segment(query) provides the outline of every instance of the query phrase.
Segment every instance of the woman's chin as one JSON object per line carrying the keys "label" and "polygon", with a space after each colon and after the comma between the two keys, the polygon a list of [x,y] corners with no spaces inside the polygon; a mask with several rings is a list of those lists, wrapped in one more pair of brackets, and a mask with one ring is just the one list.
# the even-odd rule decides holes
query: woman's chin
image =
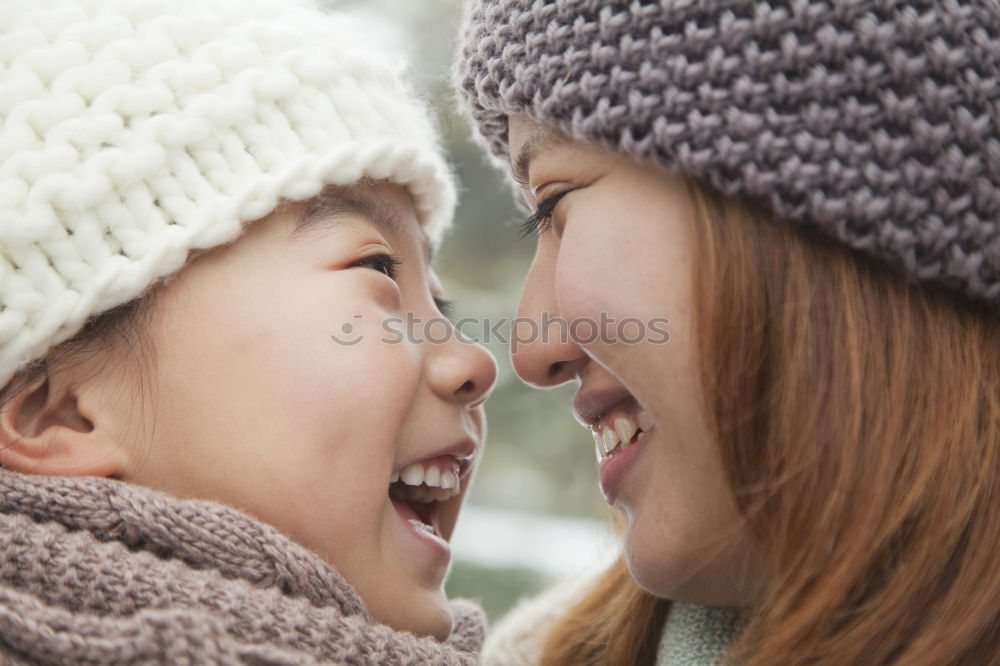
{"label": "woman's chin", "polygon": [[624,553],[627,566],[633,578],[644,590],[657,597],[709,606],[741,606],[747,604],[752,591],[746,576],[739,576],[736,571],[747,568],[732,552],[722,548],[715,541],[715,547],[699,549],[686,548],[679,544],[674,548],[655,538],[644,538],[641,526],[630,523],[624,537]]}
{"label": "woman's chin", "polygon": [[696,600],[689,598],[693,589],[698,589],[699,570],[706,560],[687,550],[682,543],[672,543],[671,534],[680,530],[662,530],[662,516],[643,516],[640,506],[628,512],[628,525],[623,536],[623,549],[627,565],[632,576],[641,587],[654,596],[678,600]]}

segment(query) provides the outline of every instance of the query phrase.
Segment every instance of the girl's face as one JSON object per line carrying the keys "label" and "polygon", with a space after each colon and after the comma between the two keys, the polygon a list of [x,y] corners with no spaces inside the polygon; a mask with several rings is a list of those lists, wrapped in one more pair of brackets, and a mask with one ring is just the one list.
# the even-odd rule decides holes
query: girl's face
{"label": "girl's face", "polygon": [[600,484],[607,501],[626,515],[625,553],[631,571],[641,585],[656,595],[712,605],[742,605],[752,601],[760,569],[727,486],[703,413],[692,317],[693,209],[683,182],[659,170],[625,159],[596,146],[568,140],[520,115],[509,122],[512,169],[532,210],[552,213],[541,225],[535,257],[527,276],[518,315],[536,323],[516,331],[513,361],[520,378],[537,386],[551,386],[574,380],[580,386],[573,406],[578,420],[594,434],[596,451],[580,452],[600,457]]}
{"label": "girl's face", "polygon": [[[182,496],[222,500],[271,524],[331,562],[359,592],[375,618],[395,627],[443,638],[451,631],[451,615],[442,589],[450,559],[447,545],[484,438],[483,402],[495,381],[495,361],[482,347],[458,340],[436,304],[440,287],[430,268],[427,246],[408,195],[398,186],[379,184],[329,190],[313,204],[292,204],[249,226],[236,242],[200,255],[160,291],[151,321],[156,363],[148,381],[151,401],[120,429],[129,456],[119,477]],[[392,499],[389,487],[399,474],[415,485],[427,473],[434,490],[418,490],[429,503]],[[410,340],[405,335],[408,315],[415,333]],[[421,342],[425,332],[438,343]]]}

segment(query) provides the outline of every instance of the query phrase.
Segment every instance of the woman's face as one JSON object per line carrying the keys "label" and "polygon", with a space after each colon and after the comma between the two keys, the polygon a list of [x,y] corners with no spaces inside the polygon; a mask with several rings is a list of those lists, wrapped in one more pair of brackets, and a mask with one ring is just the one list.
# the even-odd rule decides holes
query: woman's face
{"label": "woman's face", "polygon": [[[495,381],[495,361],[482,347],[458,340],[436,304],[440,288],[429,266],[427,246],[408,195],[398,186],[380,184],[328,190],[322,203],[291,205],[249,226],[240,240],[197,257],[159,293],[150,323],[156,353],[145,410],[121,409],[122,416],[137,411],[142,421],[127,420],[120,430],[130,455],[119,475],[126,480],[183,496],[222,500],[271,524],[331,562],[359,592],[374,617],[397,628],[444,638],[451,630],[451,616],[443,590],[450,559],[448,544],[484,435],[483,401]],[[422,486],[425,503],[390,498],[390,485],[401,473],[405,481]],[[414,338],[403,335],[408,314]],[[422,342],[425,333],[440,343]]]}
{"label": "woman's face", "polygon": [[512,169],[532,210],[553,212],[538,234],[536,254],[526,279],[518,316],[535,322],[539,335],[526,323],[516,334],[512,360],[521,379],[544,388],[573,380],[579,387],[573,407],[579,421],[594,434],[601,489],[608,502],[626,515],[625,553],[631,571],[642,587],[659,596],[713,605],[742,605],[752,601],[760,570],[729,491],[703,414],[693,324],[692,271],[697,270],[692,225],[695,221],[691,202],[682,180],[592,145],[570,141],[520,115],[509,122]]}

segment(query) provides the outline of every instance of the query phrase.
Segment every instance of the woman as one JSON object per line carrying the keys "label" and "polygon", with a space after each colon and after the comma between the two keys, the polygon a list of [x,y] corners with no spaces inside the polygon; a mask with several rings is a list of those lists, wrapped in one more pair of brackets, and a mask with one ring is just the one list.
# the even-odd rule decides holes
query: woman
{"label": "woman", "polygon": [[[865,3],[517,2],[473,2],[467,14],[455,79],[465,108],[490,154],[511,174],[532,213],[524,228],[537,234],[537,253],[527,276],[519,313],[549,326],[513,355],[519,376],[538,387],[574,381],[579,387],[573,410],[594,433],[603,495],[624,516],[623,559],[594,584],[555,592],[526,610],[528,625],[513,617],[493,641],[487,663],[602,664],[648,663],[993,664],[1000,653],[1000,305],[1000,80],[1000,10],[993,3]],[[564,323],[621,321],[669,318],[669,339],[609,325],[596,336],[561,335]]]}

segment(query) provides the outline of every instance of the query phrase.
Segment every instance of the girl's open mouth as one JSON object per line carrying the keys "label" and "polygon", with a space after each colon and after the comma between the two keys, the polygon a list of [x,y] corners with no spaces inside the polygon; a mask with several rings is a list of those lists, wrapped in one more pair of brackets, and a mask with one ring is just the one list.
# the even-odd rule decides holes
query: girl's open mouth
{"label": "girl's open mouth", "polygon": [[443,539],[438,528],[436,518],[435,502],[427,503],[409,502],[392,497],[393,505],[402,518],[415,528],[435,537]]}
{"label": "girl's open mouth", "polygon": [[394,507],[400,516],[413,530],[419,536],[424,537],[440,549],[443,548],[450,556],[450,549],[445,538],[442,534],[439,519],[439,510],[442,504],[460,495],[461,491],[462,467],[459,461],[452,456],[440,456],[435,458],[409,465],[391,477],[388,492]]}

